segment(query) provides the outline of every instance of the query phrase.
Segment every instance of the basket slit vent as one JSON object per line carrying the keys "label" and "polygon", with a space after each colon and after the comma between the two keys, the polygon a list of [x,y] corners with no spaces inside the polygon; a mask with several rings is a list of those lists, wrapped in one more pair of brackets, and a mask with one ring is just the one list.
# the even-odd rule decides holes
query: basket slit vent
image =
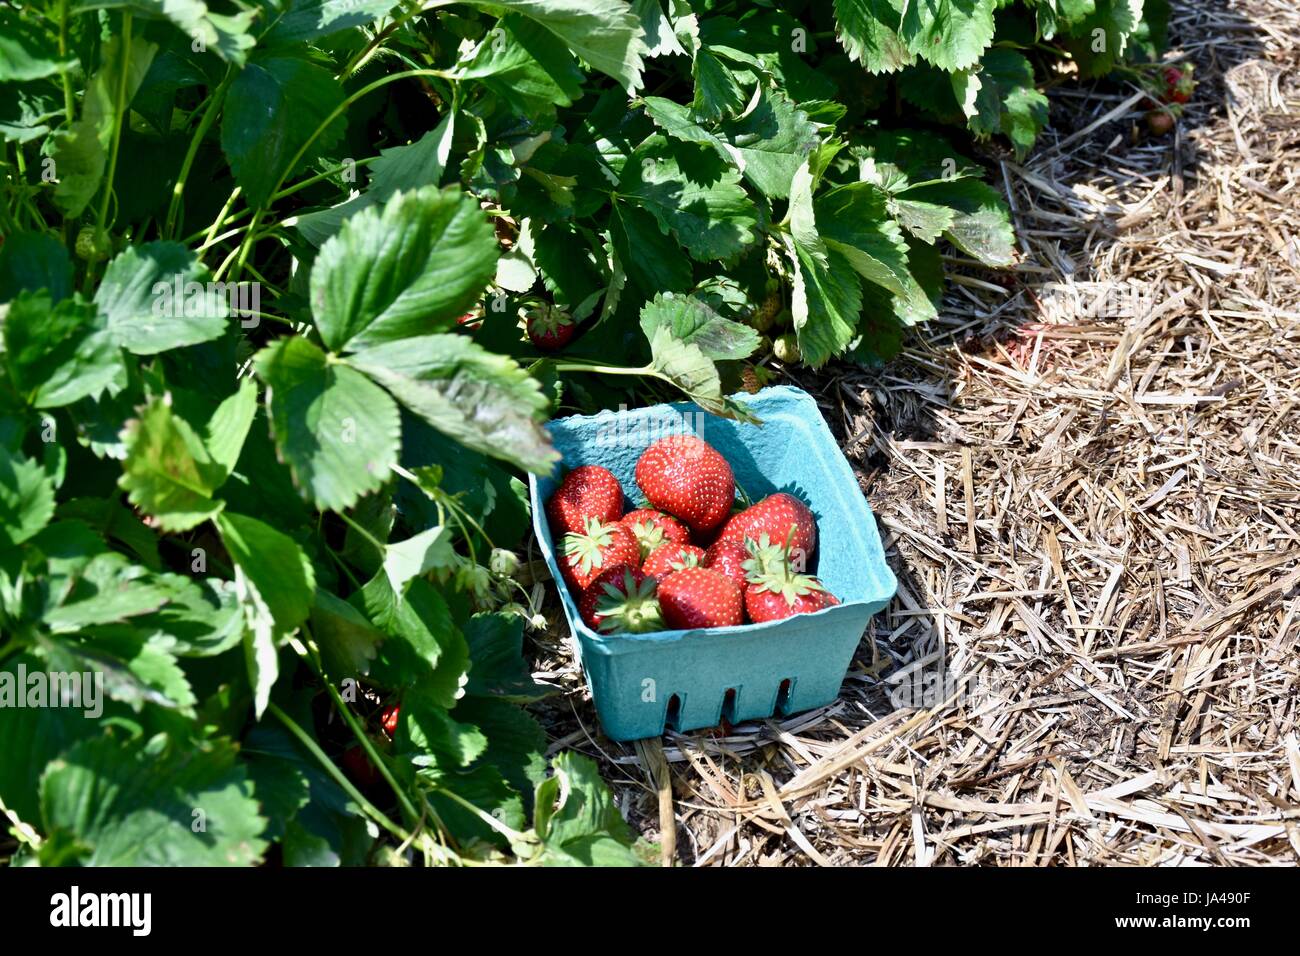
{"label": "basket slit vent", "polygon": [[789,710],[793,680],[790,678],[786,678],[781,681],[779,687],[776,702],[776,708],[774,713],[787,714]]}
{"label": "basket slit vent", "polygon": [[672,694],[668,700],[665,721],[665,725],[675,730],[677,729],[680,717],[681,702],[678,694]]}
{"label": "basket slit vent", "polygon": [[737,696],[737,692],[736,688],[730,688],[725,693],[721,711],[721,719],[733,724],[735,723],[735,709]]}

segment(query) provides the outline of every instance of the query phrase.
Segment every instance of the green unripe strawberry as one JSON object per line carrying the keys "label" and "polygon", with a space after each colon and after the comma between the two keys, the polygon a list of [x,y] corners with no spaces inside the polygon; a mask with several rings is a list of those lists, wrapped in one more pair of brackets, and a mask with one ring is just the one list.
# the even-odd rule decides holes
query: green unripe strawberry
{"label": "green unripe strawberry", "polygon": [[101,262],[108,259],[112,251],[112,240],[107,230],[91,225],[86,225],[79,231],[75,243],[75,252],[77,257],[87,262]]}
{"label": "green unripe strawberry", "polygon": [[784,333],[776,338],[773,342],[773,354],[780,361],[784,363],[797,363],[801,358],[801,353],[795,333]]}

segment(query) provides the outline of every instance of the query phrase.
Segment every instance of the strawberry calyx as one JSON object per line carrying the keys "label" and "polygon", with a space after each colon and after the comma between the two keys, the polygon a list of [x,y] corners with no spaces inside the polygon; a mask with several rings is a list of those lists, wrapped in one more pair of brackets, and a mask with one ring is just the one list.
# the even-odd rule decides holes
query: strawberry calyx
{"label": "strawberry calyx", "polygon": [[630,570],[625,570],[622,582],[622,591],[615,583],[608,581],[601,582],[602,593],[596,603],[596,612],[599,617],[599,631],[610,634],[627,633],[644,633],[665,629],[657,593],[657,580],[651,576],[637,582]]}
{"label": "strawberry calyx", "polygon": [[794,573],[791,560],[791,550],[790,545],[794,532],[792,528],[785,544],[773,543],[766,532],[761,533],[758,539],[748,537],[744,538],[744,545],[750,557],[741,564],[746,574],[747,583],[752,585],[773,575],[789,575]]}
{"label": "strawberry calyx", "polygon": [[541,302],[527,314],[527,322],[530,333],[539,336],[554,336],[559,335],[561,329],[572,326],[574,322],[567,312],[548,303]]}
{"label": "strawberry calyx", "polygon": [[567,532],[564,541],[564,552],[571,566],[585,576],[602,567],[606,551],[614,542],[614,522],[603,523],[596,517],[587,517],[584,521],[584,532]]}
{"label": "strawberry calyx", "polygon": [[750,588],[757,591],[767,591],[781,596],[793,608],[799,598],[819,593],[829,593],[822,583],[810,575],[790,571],[788,567],[777,566],[755,574],[750,581]]}

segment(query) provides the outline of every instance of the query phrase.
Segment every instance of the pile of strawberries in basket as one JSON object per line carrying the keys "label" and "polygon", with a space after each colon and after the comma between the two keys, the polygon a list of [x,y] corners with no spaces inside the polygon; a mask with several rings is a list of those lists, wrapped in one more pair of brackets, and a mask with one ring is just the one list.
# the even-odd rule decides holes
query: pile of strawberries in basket
{"label": "pile of strawberries in basket", "polygon": [[650,506],[623,513],[623,492],[614,474],[601,466],[583,465],[568,472],[546,506],[553,536],[561,543],[559,563],[586,625],[607,634],[729,626],[768,621],[817,610],[840,603],[816,578],[803,572],[816,549],[817,529],[813,513],[798,499],[781,491],[736,512],[736,484],[730,465],[716,449],[694,435],[672,435],[652,443],[638,460],[634,477]]}

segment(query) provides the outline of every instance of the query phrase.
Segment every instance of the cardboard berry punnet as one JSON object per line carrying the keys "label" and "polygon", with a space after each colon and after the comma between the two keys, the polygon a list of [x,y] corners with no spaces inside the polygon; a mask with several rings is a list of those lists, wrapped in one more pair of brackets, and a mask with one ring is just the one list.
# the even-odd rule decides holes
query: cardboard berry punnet
{"label": "cardboard berry punnet", "polygon": [[[649,442],[635,440],[674,419],[695,430],[729,462],[738,485],[754,500],[785,491],[810,506],[817,522],[816,575],[842,603],[814,612],[758,624],[626,634],[597,634],[582,621],[575,593],[559,584],[564,612],[605,733],[617,741],[659,736],[667,726],[680,731],[716,726],[724,716],[732,723],[812,709],[833,702],[871,617],[888,604],[897,583],[885,560],[876,523],[854,476],[810,395],[797,388],[782,386],[736,397],[764,422],[759,427],[703,414],[694,404],[684,403],[552,420],[547,427],[564,460],[551,477],[529,477],[535,531],[552,576],[560,583],[560,550],[546,519],[545,505],[566,471],[584,465],[602,465],[617,477],[631,508],[642,499],[634,477],[637,461]],[[618,427],[617,416],[642,420],[628,424],[652,427]],[[628,440],[608,441],[610,435],[629,436]]]}

